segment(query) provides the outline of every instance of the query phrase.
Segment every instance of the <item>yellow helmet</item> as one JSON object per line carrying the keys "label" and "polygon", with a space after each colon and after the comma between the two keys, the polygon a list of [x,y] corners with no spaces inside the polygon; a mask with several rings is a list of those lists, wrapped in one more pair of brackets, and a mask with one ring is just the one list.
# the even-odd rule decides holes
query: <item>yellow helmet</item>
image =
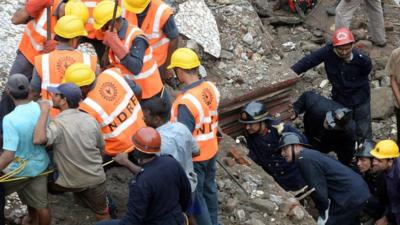
{"label": "yellow helmet", "polygon": [[167,69],[171,69],[176,67],[184,69],[192,69],[200,66],[200,61],[196,53],[192,50],[188,48],[179,48],[175,51],[174,51],[171,57],[171,63],[167,68]]}
{"label": "yellow helmet", "polygon": [[89,65],[82,63],[74,63],[67,68],[64,75],[63,82],[63,83],[68,82],[73,83],[80,87],[89,85],[93,83],[96,77],[94,72]]}
{"label": "yellow helmet", "polygon": [[149,4],[151,0],[123,0],[123,5],[127,10],[136,14],[139,14],[143,12]]}
{"label": "yellow helmet", "polygon": [[79,0],[69,0],[65,5],[65,15],[75,15],[82,19],[83,23],[86,24],[88,20],[89,16],[89,11],[85,4],[83,3]]}
{"label": "yellow helmet", "polygon": [[399,148],[397,144],[392,140],[381,140],[383,141],[379,141],[375,146],[374,149],[370,152],[373,157],[380,159],[396,158],[400,156],[399,152]]}
{"label": "yellow helmet", "polygon": [[74,15],[68,15],[60,18],[57,22],[54,28],[55,33],[59,36],[69,39],[81,36],[87,36],[88,34],[81,19],[78,17]]}
{"label": "yellow helmet", "polygon": [[[97,4],[93,11],[94,25],[93,23],[94,28],[98,30],[102,28],[105,24],[111,20],[113,16],[113,12],[115,5],[115,1],[105,0]],[[121,9],[119,6],[117,7],[116,18],[117,18],[121,16]]]}

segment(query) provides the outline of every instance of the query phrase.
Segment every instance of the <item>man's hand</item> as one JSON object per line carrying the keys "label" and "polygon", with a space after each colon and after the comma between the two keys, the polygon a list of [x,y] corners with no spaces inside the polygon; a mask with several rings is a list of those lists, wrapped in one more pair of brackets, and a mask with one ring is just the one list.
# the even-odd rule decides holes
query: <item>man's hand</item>
{"label": "man's hand", "polygon": [[44,42],[43,49],[41,52],[42,54],[49,53],[55,50],[58,42],[54,40],[47,40]]}
{"label": "man's hand", "polygon": [[25,8],[29,15],[33,18],[34,18],[38,17],[43,10],[44,9],[53,5],[53,0],[28,0],[26,4],[25,3]]}
{"label": "man's hand", "polygon": [[119,37],[117,33],[118,32],[113,32],[107,31],[104,33],[104,37],[103,44],[111,48],[114,54],[117,58],[121,60],[128,54],[128,50],[127,50],[122,42]]}
{"label": "man's hand", "polygon": [[39,106],[40,106],[41,112],[46,112],[50,111],[51,107],[52,109],[51,103],[47,100],[42,100],[38,102]]}
{"label": "man's hand", "polygon": [[375,222],[375,225],[388,225],[388,221],[386,216],[383,217],[379,219]]}
{"label": "man's hand", "polygon": [[114,161],[123,166],[128,166],[130,162],[128,158],[128,154],[126,153],[121,153],[119,154],[114,157],[113,158]]}

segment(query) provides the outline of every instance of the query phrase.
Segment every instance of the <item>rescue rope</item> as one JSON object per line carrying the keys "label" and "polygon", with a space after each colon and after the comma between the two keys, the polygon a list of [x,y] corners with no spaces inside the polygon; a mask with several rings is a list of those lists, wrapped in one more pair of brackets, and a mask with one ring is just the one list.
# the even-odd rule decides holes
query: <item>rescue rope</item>
{"label": "rescue rope", "polygon": [[[9,178],[14,176],[19,173],[25,168],[27,163],[26,160],[21,160],[21,164],[15,169],[6,174],[4,174],[4,175],[0,177],[0,183]],[[18,159],[15,161],[19,161]]]}

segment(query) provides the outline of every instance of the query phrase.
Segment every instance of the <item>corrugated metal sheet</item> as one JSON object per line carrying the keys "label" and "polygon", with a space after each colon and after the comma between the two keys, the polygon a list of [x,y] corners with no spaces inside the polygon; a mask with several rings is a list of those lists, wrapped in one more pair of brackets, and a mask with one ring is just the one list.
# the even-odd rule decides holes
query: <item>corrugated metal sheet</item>
{"label": "corrugated metal sheet", "polygon": [[220,120],[219,121],[219,125],[223,132],[231,136],[235,137],[241,134],[243,130],[243,125],[238,122],[240,111],[243,106],[249,102],[255,100],[259,100],[265,103],[269,110],[272,115],[276,115],[277,119],[283,120],[287,120],[290,116],[288,111],[290,102],[290,95],[292,87],[296,84],[299,79],[297,77],[279,83],[260,88],[233,99],[223,99],[220,104],[219,113]]}

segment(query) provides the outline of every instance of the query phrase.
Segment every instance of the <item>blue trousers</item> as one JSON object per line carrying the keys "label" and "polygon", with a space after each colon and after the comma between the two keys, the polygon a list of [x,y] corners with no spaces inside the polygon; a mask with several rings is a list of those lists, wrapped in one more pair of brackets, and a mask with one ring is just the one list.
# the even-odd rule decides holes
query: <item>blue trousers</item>
{"label": "blue trousers", "polygon": [[208,160],[199,162],[194,162],[194,170],[198,177],[198,182],[196,192],[197,199],[199,203],[201,213],[194,215],[198,225],[218,225],[218,203],[217,190],[215,181],[216,165],[216,156]]}
{"label": "blue trousers", "polygon": [[372,139],[372,133],[371,116],[370,101],[367,101],[367,102],[351,108],[353,111],[353,118],[356,123],[356,130],[357,138],[360,142],[366,139]]}

